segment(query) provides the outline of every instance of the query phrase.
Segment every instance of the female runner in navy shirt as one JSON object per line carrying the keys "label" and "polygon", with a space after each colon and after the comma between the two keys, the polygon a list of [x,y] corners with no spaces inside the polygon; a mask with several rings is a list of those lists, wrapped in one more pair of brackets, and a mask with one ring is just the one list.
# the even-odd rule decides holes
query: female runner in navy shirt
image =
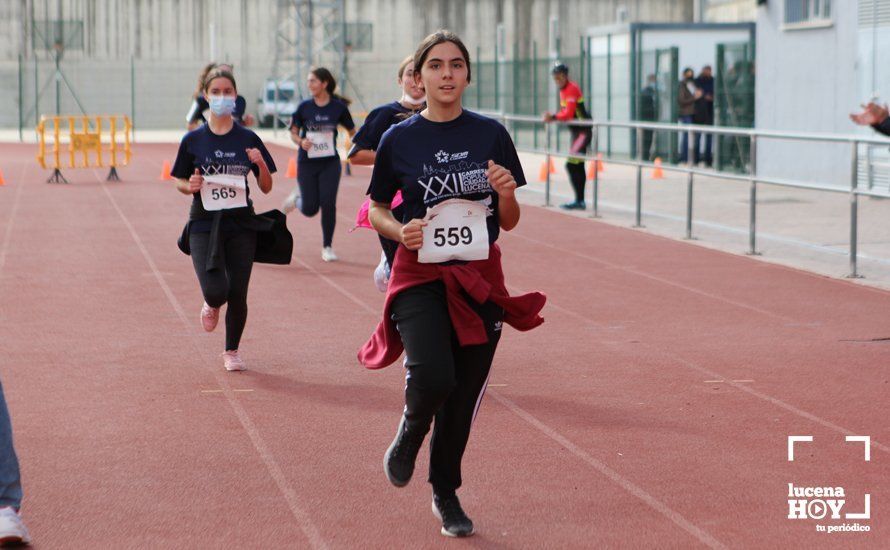
{"label": "female runner in navy shirt", "polygon": [[239,353],[239,346],[247,316],[247,291],[255,255],[258,229],[265,228],[264,219],[254,214],[247,177],[248,173],[253,173],[261,190],[268,195],[272,188],[272,175],[276,170],[275,164],[263,143],[256,134],[233,120],[237,91],[233,75],[227,71],[214,69],[206,76],[203,88],[210,110],[209,122],[183,136],[171,173],[177,180],[178,191],[193,197],[186,235],[193,263],[205,301],[200,316],[205,331],[213,331],[218,323],[220,307],[226,303],[226,346],[223,354],[224,366],[229,371],[245,370],[246,366]]}
{"label": "female runner in navy shirt", "polygon": [[[511,231],[520,219],[520,208],[513,192],[526,183],[516,150],[506,129],[496,121],[462,109],[461,97],[470,80],[470,56],[459,38],[447,30],[428,35],[414,55],[415,77],[426,91],[427,109],[386,131],[378,149],[370,185],[372,226],[382,235],[401,244],[396,253],[383,318],[375,333],[358,354],[360,362],[370,368],[382,368],[397,360],[405,349],[407,374],[404,411],[396,435],[384,458],[384,470],[391,483],[401,488],[411,480],[418,451],[434,419],[435,425],[431,439],[429,480],[433,489],[432,512],[441,520],[443,535],[461,537],[474,534],[473,522],[465,514],[455,493],[461,485],[461,462],[475,414],[483,395],[504,321],[520,330],[529,330],[544,321],[538,314],[546,299],[539,292],[511,298],[506,291],[497,241],[500,230]],[[432,254],[453,253],[458,260],[480,246],[487,259],[426,263]],[[399,189],[404,197],[405,224],[394,218],[389,205]],[[472,228],[462,226],[461,212],[474,216]],[[442,207],[460,206],[448,217]],[[429,208],[441,218],[426,219]],[[436,227],[443,223],[454,223],[455,227]],[[437,230],[426,235],[426,225]]]}
{"label": "female runner in navy shirt", "polygon": [[[383,134],[393,125],[403,121],[417,113],[425,107],[425,92],[414,79],[413,58],[409,56],[399,66],[397,81],[402,91],[402,95],[399,101],[394,101],[376,108],[369,113],[362,126],[356,134],[348,157],[353,165],[373,165],[378,147]],[[385,292],[398,243],[380,235],[379,237],[382,249],[381,259],[374,273],[375,284],[380,292]],[[403,210],[400,205],[392,208],[394,217],[398,220],[402,219]],[[362,207],[363,213],[368,205]]]}
{"label": "female runner in navy shirt", "polygon": [[332,247],[333,236],[336,223],[336,201],[342,167],[336,146],[337,126],[343,126],[351,136],[355,134],[355,125],[348,108],[349,100],[335,93],[336,81],[327,68],[319,67],[311,70],[306,83],[313,98],[302,101],[292,117],[291,132],[292,139],[298,146],[298,189],[289,195],[281,209],[287,214],[297,208],[308,218],[316,215],[320,208],[323,237],[322,259],[327,262],[339,260]]}

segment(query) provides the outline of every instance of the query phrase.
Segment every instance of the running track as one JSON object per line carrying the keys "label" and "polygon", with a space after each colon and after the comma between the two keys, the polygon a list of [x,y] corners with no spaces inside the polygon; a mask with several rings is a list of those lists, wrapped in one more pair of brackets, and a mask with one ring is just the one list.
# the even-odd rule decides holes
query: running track
{"label": "running track", "polygon": [[[123,183],[104,184],[104,171],[66,171],[72,186],[49,185],[33,159],[34,147],[4,144],[0,162],[8,184],[0,189],[0,373],[12,415],[26,493],[24,515],[38,548],[333,548],[882,547],[890,537],[890,340],[890,293],[529,206],[518,228],[502,237],[508,283],[515,292],[540,288],[549,295],[545,325],[527,334],[507,330],[465,459],[464,506],[477,524],[477,537],[463,541],[444,540],[430,511],[424,451],[413,483],[402,491],[389,486],[380,466],[402,408],[403,373],[399,365],[373,373],[358,366],[354,356],[377,322],[383,298],[370,283],[380,250],[371,231],[347,232],[366,185],[366,168],[341,184],[336,249],[344,261],[329,265],[321,262],[319,220],[292,216],[289,223],[297,242],[291,267],[256,265],[251,286],[250,315],[242,350],[251,371],[225,374],[221,366],[222,329],[208,336],[199,326],[200,295],[190,262],[174,245],[188,211],[188,200],[157,177],[163,160],[175,157],[176,145],[137,145],[132,166],[122,170]],[[788,520],[787,484],[845,487],[849,512],[861,512],[865,492],[871,495],[871,533],[817,534],[814,520]],[[277,206],[292,184],[279,175],[271,196],[255,198],[259,212]],[[814,443],[798,445],[795,462],[786,461],[787,435],[813,435]],[[871,462],[864,462],[862,444],[844,442],[844,435],[871,435]],[[274,147],[277,164],[286,167],[288,150]]]}

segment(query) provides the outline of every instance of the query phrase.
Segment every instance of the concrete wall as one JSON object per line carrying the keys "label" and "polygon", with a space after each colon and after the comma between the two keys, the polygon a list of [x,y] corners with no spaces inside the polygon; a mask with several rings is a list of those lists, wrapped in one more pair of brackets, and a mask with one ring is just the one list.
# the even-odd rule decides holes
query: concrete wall
{"label": "concrete wall", "polygon": [[[211,58],[209,23],[216,28],[216,59],[234,62],[240,91],[247,99],[252,111],[266,78],[271,74],[275,48],[277,0],[0,0],[0,125],[0,127],[17,127],[19,106],[17,57],[21,54],[25,60],[24,111],[34,111],[34,62],[38,63],[39,88],[44,84],[51,58],[44,48],[33,48],[30,21],[56,18],[80,20],[84,23],[84,50],[65,52],[62,67],[89,112],[129,111],[131,55],[135,64],[136,122],[143,128],[181,126],[199,68]],[[513,43],[518,44],[519,57],[528,56],[535,41],[543,53],[547,49],[550,15],[558,16],[563,55],[577,55],[580,36],[589,26],[614,23],[621,7],[631,21],[692,21],[692,0],[345,0],[346,20],[373,23],[373,52],[351,52],[348,67],[350,83],[344,92],[358,100],[355,111],[367,110],[396,96],[395,71],[400,60],[411,53],[425,35],[439,28],[450,28],[461,35],[474,57],[479,48],[482,59],[493,59],[497,22],[504,22],[508,58],[513,58]],[[52,84],[40,102],[40,112],[49,112],[55,103]],[[316,61],[340,72],[334,53],[321,54]],[[76,106],[67,93],[62,94],[63,112],[76,112]]]}
{"label": "concrete wall", "polygon": [[[855,9],[833,9],[831,27],[790,30],[783,28],[783,2],[771,2],[759,8],[757,18],[756,113],[755,126],[759,129],[850,134],[856,132],[847,115],[858,106],[861,99],[857,93],[857,25]],[[850,146],[768,140],[758,145],[758,174],[846,186],[850,177]]]}

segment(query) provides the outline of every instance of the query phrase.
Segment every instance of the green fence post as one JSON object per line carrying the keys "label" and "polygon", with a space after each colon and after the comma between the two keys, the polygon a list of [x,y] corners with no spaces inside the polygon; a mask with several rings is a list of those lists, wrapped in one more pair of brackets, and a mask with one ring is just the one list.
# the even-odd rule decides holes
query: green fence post
{"label": "green fence post", "polygon": [[[537,63],[538,65],[537,56],[537,42],[533,40],[532,49],[532,59],[531,63],[532,71],[533,93],[532,101],[534,114],[536,116],[540,115],[538,100],[538,84]],[[536,123],[533,129],[533,145],[536,150],[538,147],[538,126]]]}
{"label": "green fence post", "polygon": [[135,142],[135,130],[136,126],[135,111],[135,66],[134,57],[135,56],[131,55],[131,69],[130,73],[131,95],[131,104],[130,117],[131,121],[132,137]]}
{"label": "green fence post", "polygon": [[[480,110],[482,109],[482,89],[483,83],[482,79],[477,79],[476,86],[477,90],[477,103],[476,108]],[[481,46],[477,46],[476,60],[481,69]],[[480,77],[483,71],[479,71]]]}
{"label": "green fence post", "polygon": [[500,65],[497,37],[495,38],[494,53],[494,59],[495,97],[495,111],[498,111],[500,106],[499,89],[499,63]]}
{"label": "green fence post", "polygon": [[519,54],[518,41],[514,42],[512,64],[511,62],[513,87],[512,92],[512,107],[511,109],[513,113],[519,113],[520,103],[518,96],[520,87],[519,84],[520,79],[519,70]]}
{"label": "green fence post", "polygon": [[38,59],[36,55],[34,55],[34,83],[35,105],[35,120],[34,125],[36,126],[38,124],[40,116],[39,105],[39,99],[40,91],[39,80],[38,63]]}
{"label": "green fence post", "polygon": [[[725,87],[725,44],[717,44],[716,51],[716,75],[714,104],[715,124],[719,126],[727,126],[726,107],[726,97],[727,91]],[[722,171],[724,167],[724,160],[721,154],[723,142],[725,142],[727,137],[731,139],[735,136],[726,136],[721,134],[716,137],[716,167],[718,171]]]}
{"label": "green fence post", "polygon": [[22,55],[19,53],[18,60],[18,103],[19,125],[19,138],[20,142],[23,142],[23,62]]}
{"label": "green fence post", "polygon": [[[606,85],[607,101],[607,120],[612,120],[612,73],[612,43],[611,45],[612,35],[608,33],[607,38],[607,81]],[[606,129],[607,134],[606,157],[611,156],[611,149],[612,127],[608,126]]]}

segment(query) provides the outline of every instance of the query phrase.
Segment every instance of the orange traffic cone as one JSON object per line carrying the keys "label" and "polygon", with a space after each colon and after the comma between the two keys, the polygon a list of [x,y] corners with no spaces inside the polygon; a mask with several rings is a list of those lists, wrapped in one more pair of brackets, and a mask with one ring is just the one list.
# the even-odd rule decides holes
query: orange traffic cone
{"label": "orange traffic cone", "polygon": [[171,174],[171,164],[169,160],[165,160],[163,163],[162,170],[159,179],[162,180],[172,180],[173,178]]}
{"label": "orange traffic cone", "polygon": [[660,157],[656,157],[654,161],[655,167],[652,172],[651,179],[663,179],[664,175],[662,167],[662,161]]}
{"label": "orange traffic cone", "polygon": [[548,170],[550,174],[555,174],[556,170],[555,165],[551,157],[549,164],[549,168],[546,160],[542,162],[539,172],[539,182],[545,182],[547,178]]}
{"label": "orange traffic cone", "polygon": [[5,180],[3,176],[2,170],[0,170],[0,186],[6,185],[5,184]]}
{"label": "orange traffic cone", "polygon": [[292,157],[289,160],[286,176],[288,178],[296,178],[297,174],[297,170],[296,159]]}
{"label": "orange traffic cone", "polygon": [[590,162],[587,175],[587,178],[592,180],[598,172],[602,173],[605,169],[605,166],[602,160],[602,153],[598,153],[596,160]]}

